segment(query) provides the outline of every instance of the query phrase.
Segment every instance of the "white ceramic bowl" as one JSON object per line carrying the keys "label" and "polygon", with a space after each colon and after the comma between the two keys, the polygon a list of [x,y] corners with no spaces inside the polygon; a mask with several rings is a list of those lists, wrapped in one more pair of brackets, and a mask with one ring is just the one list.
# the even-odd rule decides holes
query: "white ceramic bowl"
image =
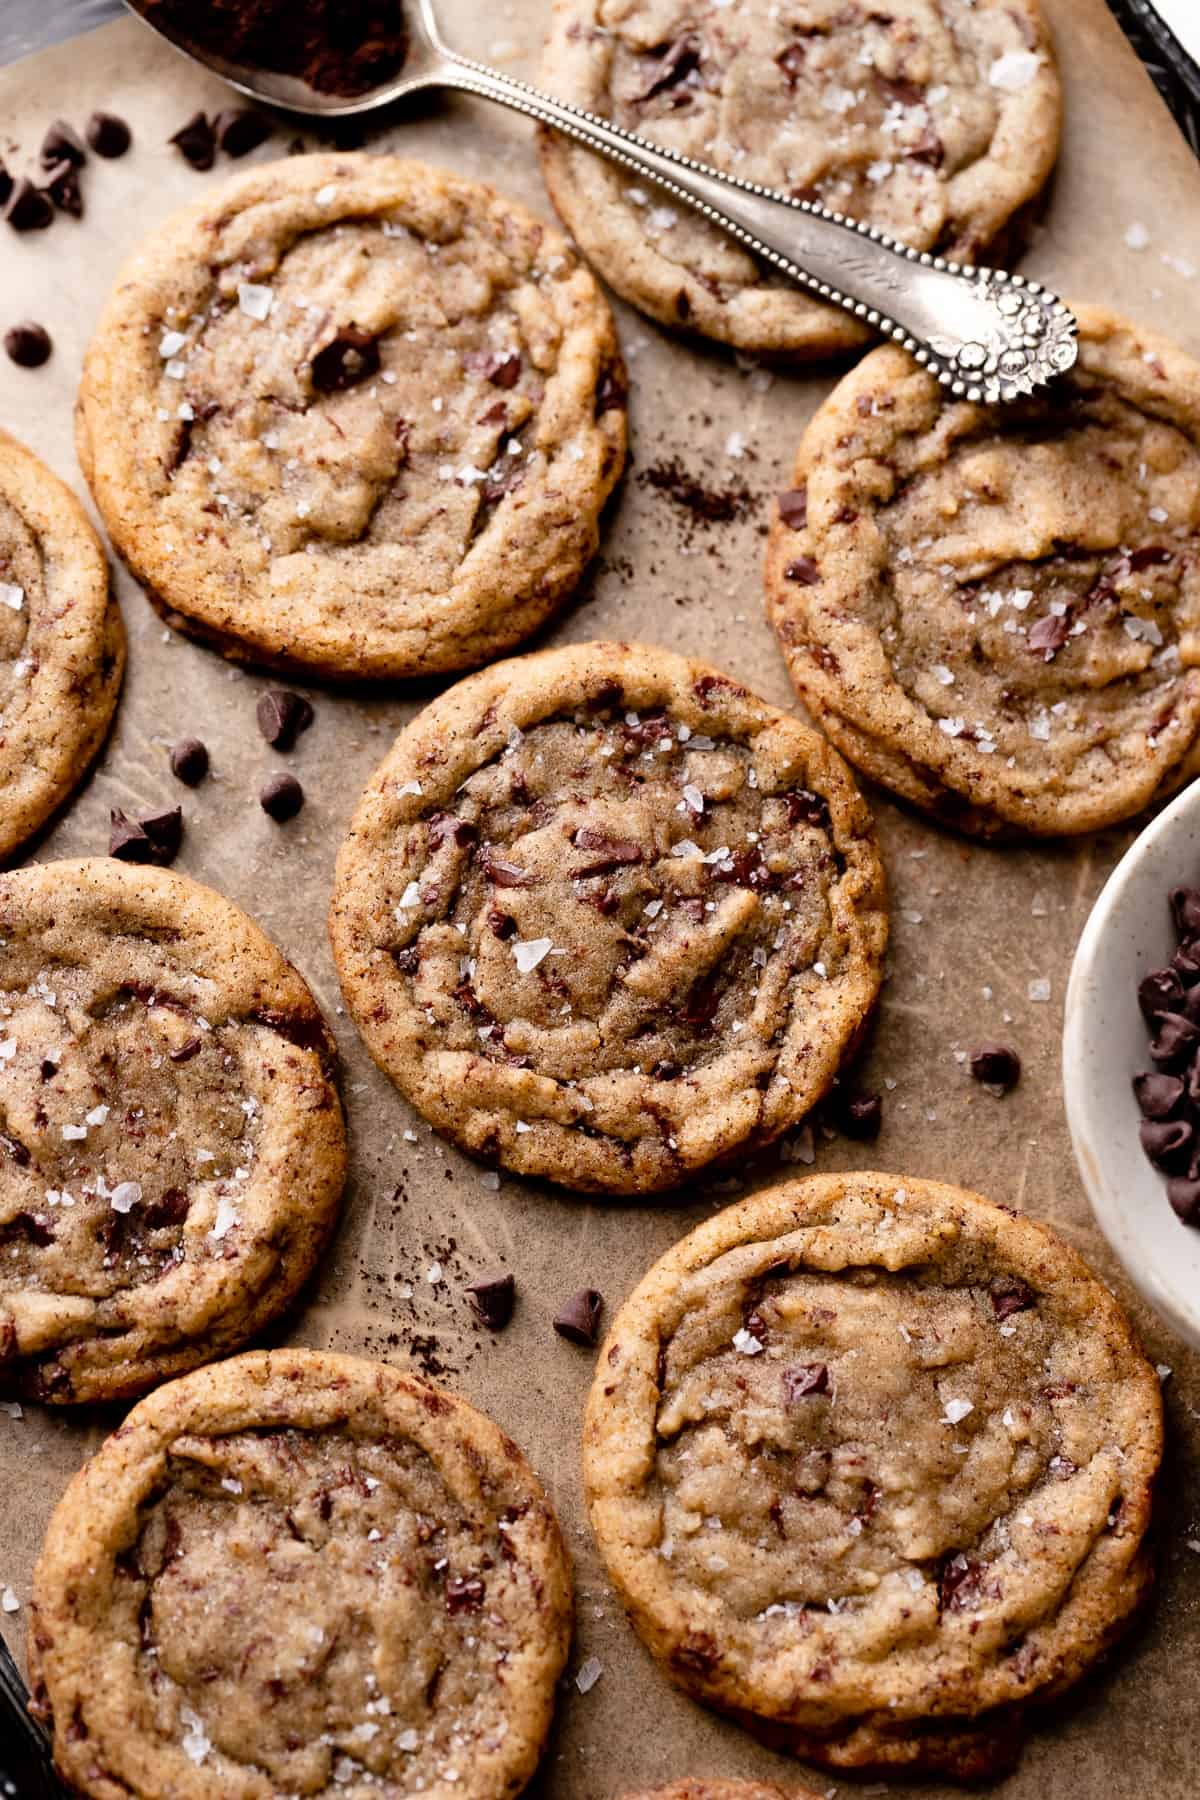
{"label": "white ceramic bowl", "polygon": [[1192,1345],[1200,1348],[1200,1229],[1180,1222],[1168,1204],[1164,1180],[1143,1155],[1138,1136],[1140,1114],[1130,1085],[1135,1074],[1150,1067],[1148,1033],[1135,996],[1142,975],[1169,962],[1177,941],[1167,896],[1176,886],[1200,886],[1200,781],[1193,782],[1140,834],[1112,874],[1092,910],[1076,950],[1067,993],[1063,1045],[1064,1102],[1077,1163],[1097,1221],[1132,1281],[1163,1318]]}

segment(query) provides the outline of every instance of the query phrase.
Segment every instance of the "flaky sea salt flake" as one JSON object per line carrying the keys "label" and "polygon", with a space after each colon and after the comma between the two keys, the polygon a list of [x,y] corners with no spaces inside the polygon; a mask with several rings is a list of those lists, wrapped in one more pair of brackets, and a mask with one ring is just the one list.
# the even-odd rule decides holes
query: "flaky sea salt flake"
{"label": "flaky sea salt flake", "polygon": [[527,974],[536,969],[553,948],[553,941],[547,937],[528,940],[515,940],[511,948],[519,973]]}
{"label": "flaky sea salt flake", "polygon": [[602,1673],[603,1665],[599,1659],[593,1656],[587,1658],[581,1665],[576,1674],[575,1683],[577,1690],[582,1694],[587,1694],[596,1684]]}
{"label": "flaky sea salt flake", "polygon": [[974,1404],[964,1398],[948,1398],[945,1403],[943,1422],[950,1424],[957,1424],[967,1417],[974,1409]]}
{"label": "flaky sea salt flake", "polygon": [[1006,92],[1018,92],[1029,86],[1037,74],[1044,60],[1040,54],[1026,50],[1015,50],[1004,53],[992,62],[988,74],[989,84]]}

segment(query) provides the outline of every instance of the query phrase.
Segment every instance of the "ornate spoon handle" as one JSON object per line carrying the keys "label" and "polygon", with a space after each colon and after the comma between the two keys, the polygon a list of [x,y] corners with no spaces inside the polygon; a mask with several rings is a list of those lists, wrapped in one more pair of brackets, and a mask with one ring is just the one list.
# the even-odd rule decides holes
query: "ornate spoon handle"
{"label": "ornate spoon handle", "polygon": [[424,75],[420,85],[449,87],[502,103],[581,142],[702,214],[760,258],[826,302],[835,304],[903,346],[957,396],[974,401],[1009,401],[1029,392],[1072,366],[1077,354],[1074,317],[1060,299],[1035,282],[994,269],[969,269],[904,245],[880,231],[815,205],[722,173],[626,131],[601,118],[446,49],[438,41],[439,61]]}

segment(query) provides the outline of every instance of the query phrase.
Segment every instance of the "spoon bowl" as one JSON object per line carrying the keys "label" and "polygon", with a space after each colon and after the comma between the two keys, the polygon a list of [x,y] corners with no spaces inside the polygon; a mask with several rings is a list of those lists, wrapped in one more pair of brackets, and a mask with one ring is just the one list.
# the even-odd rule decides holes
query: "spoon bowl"
{"label": "spoon bowl", "polygon": [[351,97],[313,87],[304,79],[257,66],[232,61],[184,34],[165,29],[161,7],[152,0],[124,0],[128,9],[167,43],[209,69],[245,96],[280,109],[313,118],[345,118],[388,108],[420,92],[442,85],[452,54],[441,39],[437,18],[429,0],[406,0],[405,13],[408,28],[401,73]]}

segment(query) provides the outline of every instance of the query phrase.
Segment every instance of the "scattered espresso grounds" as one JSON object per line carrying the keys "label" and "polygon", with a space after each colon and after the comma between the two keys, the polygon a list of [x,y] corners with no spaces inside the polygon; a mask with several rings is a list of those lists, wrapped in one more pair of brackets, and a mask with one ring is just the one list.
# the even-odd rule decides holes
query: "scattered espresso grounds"
{"label": "scattered espresso grounds", "polygon": [[143,9],[148,22],[201,52],[302,80],[317,91],[347,97],[359,96],[400,73],[407,52],[407,36],[402,0],[150,0]]}
{"label": "scattered espresso grounds", "polygon": [[743,482],[731,482],[719,487],[704,485],[684,468],[677,458],[671,458],[640,471],[637,478],[640,483],[662,493],[695,522],[706,525],[729,524],[747,517],[754,504],[754,495]]}

